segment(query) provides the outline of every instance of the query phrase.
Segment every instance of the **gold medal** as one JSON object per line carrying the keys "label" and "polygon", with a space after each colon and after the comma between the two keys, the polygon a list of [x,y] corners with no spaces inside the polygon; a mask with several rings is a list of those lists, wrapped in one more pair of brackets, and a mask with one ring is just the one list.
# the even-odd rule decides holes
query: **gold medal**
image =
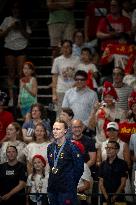
{"label": "gold medal", "polygon": [[52,169],[52,173],[55,174],[57,174],[58,170],[57,168],[53,167]]}

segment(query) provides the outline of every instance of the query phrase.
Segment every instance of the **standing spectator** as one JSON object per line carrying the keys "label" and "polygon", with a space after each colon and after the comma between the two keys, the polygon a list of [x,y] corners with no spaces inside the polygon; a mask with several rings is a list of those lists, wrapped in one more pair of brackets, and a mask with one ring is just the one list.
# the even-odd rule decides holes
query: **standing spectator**
{"label": "standing spectator", "polygon": [[[97,0],[95,1],[90,1],[87,6],[86,8],[85,17],[84,27],[85,37],[85,41],[88,42],[88,41],[96,39],[96,35],[97,27],[99,22],[102,17],[107,15],[108,11],[110,6],[109,7],[109,2],[106,0]],[[93,25],[93,30],[91,26]]]}
{"label": "standing spectator", "polygon": [[8,125],[14,121],[14,118],[11,112],[6,111],[5,108],[7,107],[8,103],[8,97],[6,93],[1,90],[0,91],[0,144],[3,141],[6,134],[6,129]]}
{"label": "standing spectator", "polygon": [[[99,186],[100,190],[102,193],[102,204],[103,202],[112,203],[117,202],[121,202],[125,200],[123,196],[119,196],[115,194],[125,193],[124,192],[124,191],[128,174],[128,169],[127,165],[125,161],[117,157],[120,147],[118,143],[114,141],[109,141],[106,147],[105,147],[107,155],[107,160],[103,161],[103,162],[100,167],[99,176]],[[109,193],[113,193],[113,194],[110,199]]]}
{"label": "standing spectator", "polygon": [[103,100],[99,103],[98,101],[95,105],[90,115],[89,122],[89,127],[91,128],[95,128],[96,126],[96,140],[98,147],[103,142],[106,140],[106,134],[105,129],[107,125],[108,122],[113,121],[118,121],[118,122],[126,119],[126,114],[124,110],[120,108],[118,108],[116,104],[118,99],[118,97],[116,91],[111,82],[105,81],[103,88],[102,99]]}
{"label": "standing spectator", "polygon": [[29,175],[32,171],[32,160],[34,156],[34,155],[38,154],[42,155],[42,156],[46,161],[47,159],[47,146],[48,146],[50,142],[48,138],[46,129],[42,123],[38,123],[35,127],[33,138],[33,141],[31,142],[24,148],[23,153],[25,157],[27,162],[27,167]]}
{"label": "standing spectator", "polygon": [[35,127],[38,123],[42,123],[46,129],[47,130],[48,138],[50,135],[51,129],[50,125],[50,121],[47,117],[46,111],[43,105],[38,103],[31,105],[31,109],[30,113],[31,115],[31,119],[29,119],[26,123],[25,121],[22,127],[23,135],[23,140],[27,143],[31,142],[32,140],[33,135]]}
{"label": "standing spectator", "polygon": [[20,89],[18,99],[18,106],[21,110],[21,113],[24,118],[29,113],[30,113],[31,106],[36,103],[37,103],[37,92],[38,88],[37,85],[37,81],[35,77],[35,69],[33,63],[31,62],[26,61],[23,66],[23,76],[20,80]]}
{"label": "standing spectator", "polygon": [[11,146],[11,145],[7,147],[6,153],[8,161],[2,164],[0,164],[0,193],[1,199],[0,204],[5,205],[14,205],[17,203],[20,205],[25,205],[26,200],[25,199],[25,190],[27,177],[26,172],[26,166],[22,163],[17,161],[17,156],[18,152],[15,146]]}
{"label": "standing spectator", "polygon": [[68,107],[72,109],[74,113],[74,119],[78,119],[82,121],[84,125],[88,126],[89,116],[90,113],[93,109],[93,107],[95,103],[98,99],[96,92],[88,88],[86,84],[87,77],[87,73],[85,71],[79,70],[75,73],[75,87],[74,87],[70,89],[66,92],[63,100],[62,107]]}
{"label": "standing spectator", "polygon": [[110,43],[116,43],[118,42],[118,38],[117,37],[121,34],[119,33],[124,32],[130,34],[131,30],[131,23],[130,19],[126,17],[121,14],[122,5],[120,0],[112,0],[110,3],[110,14],[109,14],[105,17],[101,19],[98,25],[97,32],[97,36],[101,41],[101,51],[103,52],[106,46]]}
{"label": "standing spectator", "polygon": [[92,89],[97,90],[98,86],[97,83],[98,77],[99,73],[98,75],[98,70],[96,66],[93,62],[93,56],[90,49],[86,47],[84,47],[83,49],[82,47],[81,54],[81,63],[78,65],[77,70],[83,70],[88,73],[88,77],[90,73],[90,80],[92,83],[91,82],[92,86],[92,87],[90,86]]}
{"label": "standing spectator", "polygon": [[12,106],[13,106],[13,88],[15,80],[16,74],[16,68],[17,70],[17,74],[19,77],[22,71],[22,67],[26,59],[26,50],[28,43],[28,39],[31,33],[31,29],[22,13],[22,9],[17,1],[12,5],[12,14],[4,19],[0,27],[0,37],[4,37],[5,44],[4,45],[5,59],[5,63],[8,69],[8,85],[10,98],[9,105]]}
{"label": "standing spectator", "polygon": [[118,107],[124,109],[126,111],[128,111],[128,96],[129,98],[131,91],[132,93],[132,87],[128,86],[127,84],[123,83],[124,74],[124,70],[123,69],[119,67],[115,67],[113,70],[113,85],[116,91],[118,96],[118,100],[117,105]]}
{"label": "standing spectator", "polygon": [[54,102],[57,106],[57,114],[59,114],[62,103],[63,98],[66,91],[74,85],[74,76],[78,65],[80,61],[80,58],[77,56],[73,56],[72,53],[72,42],[69,40],[64,40],[62,43],[62,55],[56,58],[55,59],[53,64],[51,73],[53,74],[52,79],[52,91],[53,97],[52,95],[53,104]]}
{"label": "standing spectator", "polygon": [[[27,195],[27,204],[25,205],[37,205],[35,204],[40,203],[40,205],[44,205],[44,204],[48,205],[47,191],[48,183],[48,176],[47,163],[43,157],[43,156],[39,155],[38,153],[36,156],[35,154],[32,160],[32,174],[29,175],[27,181],[27,189],[30,194],[28,197]],[[38,195],[30,195],[32,194],[30,193],[34,194],[34,193]],[[40,195],[40,193],[44,194],[45,195]]]}
{"label": "standing spectator", "polygon": [[66,133],[68,128],[66,123],[62,121],[56,121],[53,126],[53,130],[54,142],[49,145],[47,150],[48,160],[50,168],[49,178],[48,183],[48,193],[49,201],[50,205],[61,205],[63,204],[76,205],[78,204],[77,199],[77,187],[79,180],[83,173],[84,168],[84,164],[81,152],[75,144],[68,140],[67,141],[65,135]]}
{"label": "standing spectator", "polygon": [[5,140],[2,144],[2,146],[0,150],[0,163],[3,163],[7,161],[7,159],[6,150],[9,145],[15,146],[18,152],[17,159],[19,161],[24,162],[23,152],[22,154],[22,152],[26,145],[23,141],[23,136],[21,127],[17,122],[13,122],[9,124],[6,130],[6,133]]}
{"label": "standing spectator", "polygon": [[67,39],[72,41],[75,28],[75,22],[73,10],[74,8],[75,0],[69,0],[65,1],[61,0],[47,0],[47,5],[49,12],[49,19],[47,23],[48,25],[48,29],[50,38],[50,42],[52,49],[52,53],[53,59],[58,56],[59,52],[59,44],[60,44],[62,40]]}

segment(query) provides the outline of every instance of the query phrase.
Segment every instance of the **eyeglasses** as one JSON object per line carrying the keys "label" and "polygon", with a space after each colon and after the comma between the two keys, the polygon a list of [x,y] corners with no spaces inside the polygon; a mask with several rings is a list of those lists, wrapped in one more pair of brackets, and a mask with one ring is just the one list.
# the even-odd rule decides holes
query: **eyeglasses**
{"label": "eyeglasses", "polygon": [[86,81],[86,79],[82,78],[76,78],[75,81]]}
{"label": "eyeglasses", "polygon": [[107,131],[119,131],[113,128],[108,128]]}
{"label": "eyeglasses", "polygon": [[113,150],[118,148],[112,147],[105,147],[105,150]]}

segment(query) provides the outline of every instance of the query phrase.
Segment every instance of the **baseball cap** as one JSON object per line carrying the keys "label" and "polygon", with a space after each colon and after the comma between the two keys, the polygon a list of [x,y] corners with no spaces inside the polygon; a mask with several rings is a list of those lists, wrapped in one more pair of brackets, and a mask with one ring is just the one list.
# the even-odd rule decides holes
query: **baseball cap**
{"label": "baseball cap", "polygon": [[118,132],[119,128],[119,127],[117,123],[115,122],[109,122],[107,125],[107,130],[112,128],[113,129],[117,130]]}

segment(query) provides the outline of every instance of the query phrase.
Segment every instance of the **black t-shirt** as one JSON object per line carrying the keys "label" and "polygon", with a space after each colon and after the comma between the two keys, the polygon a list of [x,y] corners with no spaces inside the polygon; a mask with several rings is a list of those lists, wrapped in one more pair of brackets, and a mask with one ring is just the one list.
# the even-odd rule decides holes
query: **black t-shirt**
{"label": "black t-shirt", "polygon": [[[6,161],[6,163],[0,164],[0,195],[3,196],[3,195],[8,193],[9,192],[15,187],[19,184],[19,181],[24,181],[25,183],[27,179],[27,175],[26,166],[20,162],[18,162],[13,166],[9,165]],[[16,194],[12,196],[10,200],[15,199],[17,197],[16,201],[17,199],[18,201],[18,194],[17,196]],[[25,193],[25,189],[22,189],[19,193]]]}

